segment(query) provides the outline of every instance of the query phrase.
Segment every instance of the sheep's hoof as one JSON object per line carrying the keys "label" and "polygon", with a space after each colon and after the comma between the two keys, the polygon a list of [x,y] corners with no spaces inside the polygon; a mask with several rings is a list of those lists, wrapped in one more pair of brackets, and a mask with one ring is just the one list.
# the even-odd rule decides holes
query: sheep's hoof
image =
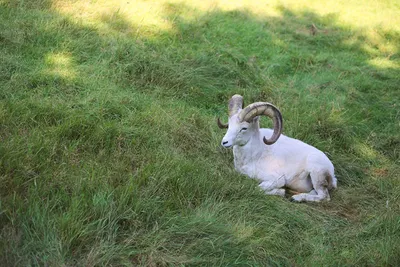
{"label": "sheep's hoof", "polygon": [[290,199],[291,202],[303,202],[305,200],[303,195],[299,194],[297,195],[293,195]]}
{"label": "sheep's hoof", "polygon": [[293,196],[289,198],[289,201],[293,203],[298,203],[303,202],[298,200],[294,198],[293,197]]}

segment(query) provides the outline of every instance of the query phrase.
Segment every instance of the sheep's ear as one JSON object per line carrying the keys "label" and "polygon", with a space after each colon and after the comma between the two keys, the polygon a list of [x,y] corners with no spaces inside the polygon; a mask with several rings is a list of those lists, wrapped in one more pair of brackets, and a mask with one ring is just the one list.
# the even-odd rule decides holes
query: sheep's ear
{"label": "sheep's ear", "polygon": [[259,116],[255,116],[257,117],[254,117],[252,122],[255,123],[259,123],[260,116],[259,118]]}

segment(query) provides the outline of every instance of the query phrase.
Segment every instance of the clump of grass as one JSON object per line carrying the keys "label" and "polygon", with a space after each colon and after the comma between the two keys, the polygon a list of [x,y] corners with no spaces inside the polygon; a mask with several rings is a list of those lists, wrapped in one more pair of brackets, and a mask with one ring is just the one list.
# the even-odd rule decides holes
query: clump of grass
{"label": "clump of grass", "polygon": [[[200,1],[173,2],[119,1],[72,2],[46,1],[0,1],[0,131],[0,260],[6,265],[147,265],[275,265],[279,266],[398,265],[400,257],[398,229],[400,186],[398,182],[400,141],[397,109],[399,60],[399,25],[397,17],[390,18],[397,7],[386,3],[368,2],[366,11],[357,9],[354,2],[317,4],[300,1],[272,2],[268,5],[251,0],[241,6],[237,3],[208,5]],[[246,103],[268,100],[281,108],[285,122],[285,134],[306,141],[327,153],[335,165],[339,183],[330,203],[310,204],[295,204],[283,199],[265,196],[257,187],[258,183],[234,172],[231,152],[218,147],[222,134],[215,124],[215,117],[226,117],[227,99],[236,92],[244,95]],[[344,10],[354,10],[355,19],[351,21]],[[309,30],[312,24],[317,29],[314,33]],[[325,4],[333,12],[327,15]],[[380,14],[373,10],[379,5]]]}

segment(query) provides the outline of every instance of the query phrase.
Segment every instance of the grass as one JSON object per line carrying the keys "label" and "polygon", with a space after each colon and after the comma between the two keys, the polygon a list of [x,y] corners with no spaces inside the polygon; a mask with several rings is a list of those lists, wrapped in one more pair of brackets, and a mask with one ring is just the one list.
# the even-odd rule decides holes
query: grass
{"label": "grass", "polygon": [[[326,266],[400,266],[400,127],[399,120],[400,34],[400,1],[323,1],[213,1],[122,1],[0,0],[0,262],[5,266],[137,266],[177,265]],[[222,149],[219,144],[224,133],[216,127],[215,118],[220,116],[226,119],[227,101],[234,93],[243,94],[245,102],[268,101],[278,106],[284,115],[284,134],[306,141],[327,153],[335,165],[339,186],[329,203],[294,204],[285,199],[265,195],[256,187],[258,183],[234,172],[232,152]],[[309,30],[313,23],[318,29],[314,36]]]}

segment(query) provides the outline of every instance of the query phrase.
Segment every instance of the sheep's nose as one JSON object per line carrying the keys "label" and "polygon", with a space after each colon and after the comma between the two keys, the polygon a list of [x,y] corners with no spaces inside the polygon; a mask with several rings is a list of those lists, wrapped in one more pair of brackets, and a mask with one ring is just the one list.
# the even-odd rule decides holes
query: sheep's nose
{"label": "sheep's nose", "polygon": [[227,148],[231,147],[231,143],[230,145],[229,141],[222,141],[221,144],[223,147]]}

